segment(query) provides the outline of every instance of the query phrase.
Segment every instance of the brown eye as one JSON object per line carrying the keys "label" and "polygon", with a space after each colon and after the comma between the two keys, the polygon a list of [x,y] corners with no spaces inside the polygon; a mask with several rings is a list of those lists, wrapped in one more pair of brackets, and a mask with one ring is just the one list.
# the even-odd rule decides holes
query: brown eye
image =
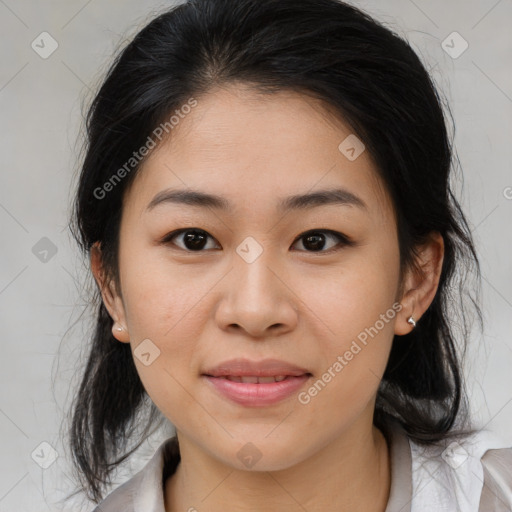
{"label": "brown eye", "polygon": [[[193,252],[198,252],[204,250],[209,237],[213,240],[213,237],[203,230],[192,228],[172,232],[162,240],[162,243],[176,245],[181,248]],[[173,240],[183,235],[182,240],[183,247],[171,241]]]}
{"label": "brown eye", "polygon": [[[316,230],[312,231],[309,231],[303,234],[297,239],[298,241],[303,240],[302,244],[307,252],[329,252],[339,246],[352,245],[354,244],[343,234],[329,230]],[[326,246],[329,245],[328,240],[334,240],[338,242],[324,250]]]}

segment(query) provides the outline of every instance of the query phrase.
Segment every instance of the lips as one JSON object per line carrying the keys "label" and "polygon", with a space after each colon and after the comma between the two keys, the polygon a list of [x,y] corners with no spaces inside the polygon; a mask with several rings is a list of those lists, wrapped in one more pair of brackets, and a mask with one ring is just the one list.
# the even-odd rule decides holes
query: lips
{"label": "lips", "polygon": [[221,363],[204,371],[202,375],[213,377],[220,377],[237,382],[256,383],[264,383],[279,382],[289,377],[298,377],[304,375],[311,375],[311,373],[306,369],[285,361],[276,359],[267,359],[256,361],[240,358],[235,358]]}
{"label": "lips", "polygon": [[240,358],[235,358],[221,363],[204,371],[202,377],[208,385],[217,395],[229,400],[230,402],[247,407],[264,407],[275,405],[296,393],[308,382],[312,375],[308,370],[290,362],[276,359],[266,359],[257,361]]}

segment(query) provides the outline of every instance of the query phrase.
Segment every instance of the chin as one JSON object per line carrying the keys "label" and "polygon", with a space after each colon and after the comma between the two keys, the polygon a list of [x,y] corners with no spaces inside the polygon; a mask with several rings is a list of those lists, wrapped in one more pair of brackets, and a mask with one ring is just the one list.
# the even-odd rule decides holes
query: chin
{"label": "chin", "polygon": [[228,453],[219,454],[219,458],[225,464],[237,470],[258,472],[265,471],[271,472],[285,470],[292,467],[301,462],[303,459],[297,449],[301,442],[299,438],[292,446],[289,437],[286,445],[283,445],[283,441],[279,439],[271,439],[258,438],[261,440],[232,443],[235,445],[235,457],[232,457],[233,450],[228,449]]}

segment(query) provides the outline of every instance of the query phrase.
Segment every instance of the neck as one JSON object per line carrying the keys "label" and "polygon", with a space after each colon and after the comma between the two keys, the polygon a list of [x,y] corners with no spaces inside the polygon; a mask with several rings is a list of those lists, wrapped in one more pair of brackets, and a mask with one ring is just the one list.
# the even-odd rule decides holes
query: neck
{"label": "neck", "polygon": [[335,509],[341,512],[384,512],[388,501],[390,488],[390,459],[387,443],[382,433],[369,421],[365,427],[362,417],[324,448],[294,466],[278,471],[244,471],[231,467],[212,457],[193,441],[178,432],[181,460],[175,473],[165,482],[165,512],[207,510],[211,512],[219,512],[231,509],[235,502],[237,511],[262,510],[276,512],[285,509],[291,512],[311,512]]}

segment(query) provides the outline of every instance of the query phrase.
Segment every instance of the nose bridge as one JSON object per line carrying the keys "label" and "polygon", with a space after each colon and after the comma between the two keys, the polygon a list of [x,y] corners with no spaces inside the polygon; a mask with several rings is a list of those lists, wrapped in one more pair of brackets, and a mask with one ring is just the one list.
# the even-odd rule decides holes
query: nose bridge
{"label": "nose bridge", "polygon": [[260,300],[264,295],[267,303],[271,301],[272,291],[273,285],[272,281],[276,279],[274,273],[269,269],[276,265],[272,255],[272,249],[268,240],[257,240],[253,236],[248,236],[236,247],[236,255],[234,256],[235,286],[241,293],[248,294],[255,300]]}
{"label": "nose bridge", "polygon": [[278,325],[282,328],[291,328],[296,322],[296,312],[286,287],[278,276],[280,266],[274,253],[267,243],[258,241],[252,237],[247,237],[236,248],[236,252],[233,256],[233,268],[228,284],[229,288],[224,295],[218,313],[217,320],[226,327],[232,325],[237,325],[249,333],[255,336],[263,334],[267,328]]}

